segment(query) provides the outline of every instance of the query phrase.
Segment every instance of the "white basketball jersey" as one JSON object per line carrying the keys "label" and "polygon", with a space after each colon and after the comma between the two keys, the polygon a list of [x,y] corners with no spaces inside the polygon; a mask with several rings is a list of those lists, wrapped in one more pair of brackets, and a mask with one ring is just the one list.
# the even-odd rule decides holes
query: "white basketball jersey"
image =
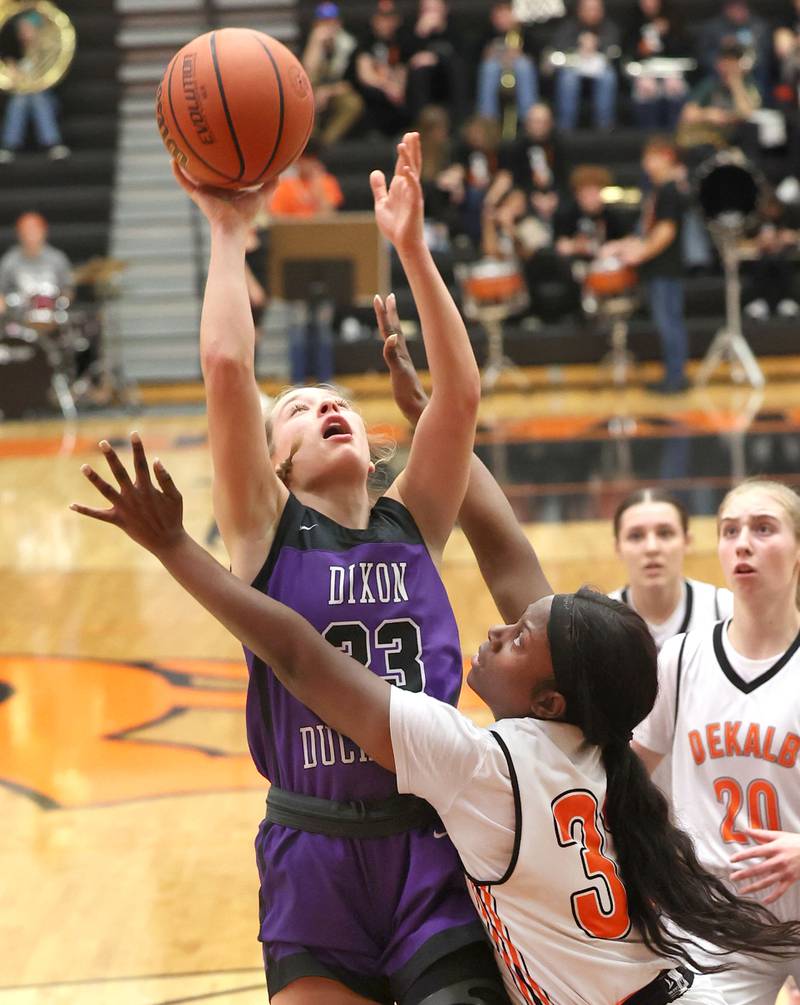
{"label": "white basketball jersey", "polygon": [[[669,638],[679,634],[700,629],[731,616],[733,611],[733,595],[729,590],[701,581],[686,579],[684,583],[684,592],[682,600],[667,620],[662,624],[647,623],[659,650]],[[633,607],[630,595],[630,588],[626,586],[610,593],[610,597]]]}
{"label": "white basketball jersey", "polygon": [[676,821],[693,836],[702,864],[722,875],[730,874],[730,856],[752,842],[743,832],[744,827],[800,832],[800,651],[800,635],[782,656],[757,669],[757,676],[742,677],[733,666],[728,654],[727,622],[674,638],[666,644],[659,657],[659,696],[651,715],[635,730],[635,740],[657,753],[672,753],[672,794]]}
{"label": "white basketball jersey", "polygon": [[[512,1000],[537,1005],[614,1005],[636,992],[673,964],[651,953],[631,929],[625,889],[619,877],[612,839],[601,814],[606,795],[606,777],[599,748],[586,742],[580,730],[570,725],[526,719],[500,720],[491,728],[506,755],[514,793],[517,825],[513,855],[505,876],[495,882],[468,881],[468,888],[493,942]],[[451,838],[459,849],[459,833],[450,828]]]}

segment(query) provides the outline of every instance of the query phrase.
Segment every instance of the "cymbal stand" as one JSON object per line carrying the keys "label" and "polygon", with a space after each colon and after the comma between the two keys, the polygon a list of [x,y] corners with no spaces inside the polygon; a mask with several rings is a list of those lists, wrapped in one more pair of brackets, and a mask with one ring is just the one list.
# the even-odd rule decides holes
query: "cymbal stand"
{"label": "cymbal stand", "polygon": [[726,306],[726,321],[724,327],[717,332],[702,362],[695,379],[697,386],[705,386],[713,372],[721,362],[727,361],[739,367],[745,378],[754,388],[764,387],[765,377],[742,331],[741,310],[741,287],[739,269],[739,255],[737,245],[738,232],[723,226],[712,223],[708,226],[716,241],[724,267]]}

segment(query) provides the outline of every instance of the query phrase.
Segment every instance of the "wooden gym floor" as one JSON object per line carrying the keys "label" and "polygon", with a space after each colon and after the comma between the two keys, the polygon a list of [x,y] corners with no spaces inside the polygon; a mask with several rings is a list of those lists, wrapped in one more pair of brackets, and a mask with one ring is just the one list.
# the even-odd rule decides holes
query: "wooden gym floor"
{"label": "wooden gym floor", "polygon": [[[211,473],[200,387],[143,389],[144,412],[134,418],[100,414],[67,426],[61,420],[0,424],[0,782],[0,877],[0,1002],[4,1005],[234,1003],[265,1002],[257,929],[257,886],[252,841],[264,808],[265,786],[249,762],[244,731],[245,671],[238,644],[175,585],[153,559],[112,528],[84,520],[67,510],[68,502],[92,497],[78,470],[84,460],[98,461],[97,441],[140,430],[151,457],[160,455],[184,494],[187,526],[202,541],[209,537]],[[689,574],[718,582],[713,515],[714,501],[736,475],[773,470],[799,481],[800,358],[767,361],[768,383],[763,395],[723,382],[679,398],[662,400],[632,388],[621,394],[602,384],[593,368],[528,373],[529,391],[501,390],[484,401],[479,445],[509,491],[556,589],[573,589],[586,580],[605,590],[620,585],[622,572],[613,555],[609,518],[617,499],[645,477],[688,493],[699,511]],[[473,652],[497,616],[459,533],[448,547],[443,573],[460,625],[465,656]],[[389,425],[402,445],[408,437],[380,376],[346,380],[371,425]],[[486,718],[476,699],[465,692],[462,705],[481,722]],[[225,559],[218,542],[210,550]]]}

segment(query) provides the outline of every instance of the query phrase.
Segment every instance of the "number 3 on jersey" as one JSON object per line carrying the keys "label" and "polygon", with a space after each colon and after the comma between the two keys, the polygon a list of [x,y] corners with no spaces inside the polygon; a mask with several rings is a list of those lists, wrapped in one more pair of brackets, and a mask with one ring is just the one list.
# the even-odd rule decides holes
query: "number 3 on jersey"
{"label": "number 3 on jersey", "polygon": [[581,929],[590,937],[608,940],[618,940],[627,937],[631,927],[625,888],[617,872],[615,863],[604,854],[605,838],[602,819],[596,797],[588,790],[570,790],[557,797],[551,804],[558,843],[562,848],[579,847],[584,874],[588,880],[600,880],[599,884],[577,891],[571,895],[573,917]]}
{"label": "number 3 on jersey", "polygon": [[[421,654],[422,649],[419,626],[409,618],[384,620],[374,631],[374,648],[385,651],[386,661],[386,680],[400,688],[414,692],[423,692],[425,685],[425,672]],[[350,655],[368,668],[371,664],[372,653],[370,633],[362,622],[334,622],[328,626],[322,634],[330,644]]]}

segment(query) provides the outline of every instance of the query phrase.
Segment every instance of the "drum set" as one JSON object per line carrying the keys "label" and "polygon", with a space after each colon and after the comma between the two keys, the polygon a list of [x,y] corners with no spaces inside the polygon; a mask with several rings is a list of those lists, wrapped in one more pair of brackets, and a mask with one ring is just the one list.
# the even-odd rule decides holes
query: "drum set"
{"label": "drum set", "polygon": [[[726,313],[724,326],[717,332],[695,378],[697,385],[705,385],[720,362],[730,362],[733,380],[749,382],[755,389],[764,386],[764,376],[742,330],[739,264],[741,243],[758,219],[765,188],[762,177],[739,150],[725,150],[714,155],[698,167],[693,180],[694,194],[719,253],[724,270]],[[492,390],[501,374],[508,371],[521,387],[527,384],[524,374],[505,355],[502,324],[512,316],[522,314],[529,305],[529,295],[522,271],[516,260],[486,258],[474,264],[457,266],[455,271],[461,286],[465,316],[482,323],[488,335],[487,363],[483,375],[484,390]],[[577,263],[579,271],[572,270],[581,287],[584,312],[597,320],[599,329],[608,333],[609,349],[601,362],[610,371],[612,383],[619,388],[626,384],[635,361],[628,347],[629,324],[640,303],[638,271],[616,257],[597,250],[593,260]]]}
{"label": "drum set", "polygon": [[[105,307],[110,285],[126,265],[115,260],[98,258],[89,261],[75,270],[75,283],[94,286],[97,303],[77,306],[66,292],[47,282],[6,294],[5,311],[0,316],[0,374],[4,369],[9,380],[2,382],[8,387],[30,377],[30,365],[36,358],[46,374],[34,374],[27,397],[24,388],[17,386],[14,395],[0,394],[0,418],[20,417],[27,411],[37,411],[55,404],[66,419],[75,419],[81,403],[108,404],[115,398],[125,398],[128,387],[101,351],[101,331],[107,328]],[[24,362],[28,367],[15,375],[11,372],[16,362]]]}

